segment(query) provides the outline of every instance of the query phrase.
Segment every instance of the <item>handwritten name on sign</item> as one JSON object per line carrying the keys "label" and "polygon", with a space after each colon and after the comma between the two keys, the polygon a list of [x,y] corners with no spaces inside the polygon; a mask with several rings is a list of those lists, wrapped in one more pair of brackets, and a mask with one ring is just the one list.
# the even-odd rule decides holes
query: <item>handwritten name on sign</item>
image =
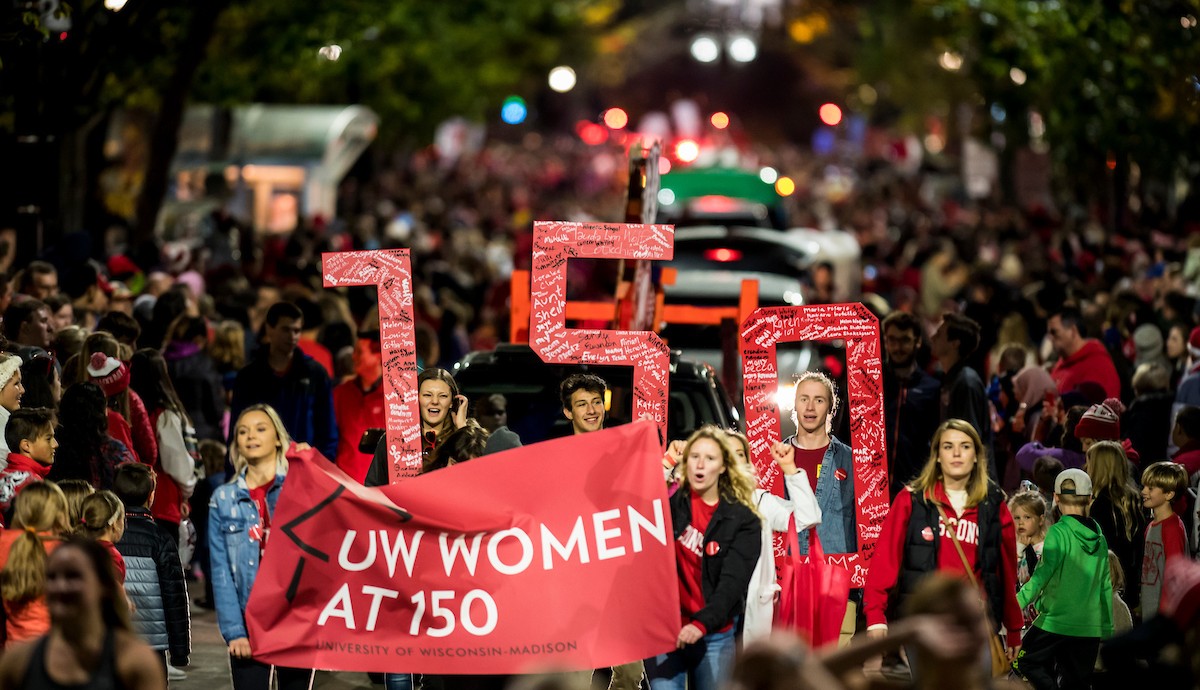
{"label": "handwritten name on sign", "polygon": [[535,222],[532,259],[530,332],[532,349],[547,363],[578,363],[600,365],[624,365],[633,367],[633,418],[651,419],[659,426],[660,440],[667,441],[667,401],[669,393],[669,350],[657,335],[650,331],[567,329],[565,319],[567,261],[572,258],[590,258],[668,260],[673,257],[673,227],[665,225]]}
{"label": "handwritten name on sign", "polygon": [[553,669],[593,669],[650,657],[673,649],[680,622],[670,507],[659,469],[661,452],[651,423],[638,422],[591,434],[555,439],[480,458],[386,487],[364,488],[313,450],[292,452],[293,464],[276,508],[272,533],[246,610],[247,624],[256,659],[286,666],[343,670],[430,673],[522,673]]}
{"label": "handwritten name on sign", "polygon": [[[878,320],[865,306],[856,303],[791,307],[759,308],[742,325],[741,343],[744,372],[744,403],[747,421],[747,436],[760,487],[782,496],[783,484],[780,470],[771,459],[770,446],[781,440],[779,412],[775,397],[778,386],[776,347],[777,343],[841,339],[845,341],[853,471],[851,477],[820,477],[817,482],[854,481],[855,498],[854,507],[858,551],[835,560],[851,571],[853,587],[865,586],[865,566],[879,536],[888,505],[881,356]],[[777,557],[783,554],[782,537],[776,533],[775,546]]]}
{"label": "handwritten name on sign", "polygon": [[322,255],[324,287],[361,286],[377,286],[385,405],[386,441],[389,483],[418,475],[421,469],[420,425],[419,417],[412,280],[409,250],[405,249],[328,253]]}

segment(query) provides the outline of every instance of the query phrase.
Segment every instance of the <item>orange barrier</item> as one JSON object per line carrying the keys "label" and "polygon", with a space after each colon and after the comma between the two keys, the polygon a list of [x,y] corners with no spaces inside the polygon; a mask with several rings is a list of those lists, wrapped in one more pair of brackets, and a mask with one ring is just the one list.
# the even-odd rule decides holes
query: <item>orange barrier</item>
{"label": "orange barrier", "polygon": [[[706,306],[675,304],[665,304],[662,289],[658,288],[655,301],[655,333],[665,324],[710,325],[719,326],[725,319],[732,319],[740,326],[758,306],[759,298],[758,280],[748,279],[742,281],[738,306]],[[514,343],[526,343],[529,339],[529,326],[532,309],[530,302],[530,272],[525,270],[514,270],[511,279],[511,304],[510,341]],[[611,302],[568,302],[565,306],[566,321],[596,321],[605,322],[615,329],[621,320],[620,305],[629,301]],[[674,284],[677,271],[673,268],[663,268],[661,278],[662,285]],[[625,295],[632,285],[624,280],[618,288],[617,295]]]}

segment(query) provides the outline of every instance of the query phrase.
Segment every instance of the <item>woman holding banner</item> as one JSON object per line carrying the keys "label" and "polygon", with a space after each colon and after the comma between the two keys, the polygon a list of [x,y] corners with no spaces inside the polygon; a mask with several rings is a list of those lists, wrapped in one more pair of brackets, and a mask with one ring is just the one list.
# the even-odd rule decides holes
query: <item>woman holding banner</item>
{"label": "woman holding banner", "polygon": [[645,660],[645,668],[652,690],[717,690],[728,675],[733,660],[735,624],[761,549],[761,520],[754,506],[755,483],[747,465],[738,461],[726,432],[708,425],[695,432],[686,442],[680,469],[685,481],[670,498],[673,533],[675,537],[682,621],[675,651]]}
{"label": "woman holding banner", "polygon": [[980,593],[997,634],[1002,621],[1007,632],[1006,651],[1011,662],[1021,645],[1022,614],[1016,599],[1017,554],[1015,525],[1001,490],[988,478],[986,454],[980,437],[971,423],[958,419],[947,419],[933,434],[930,457],[921,473],[893,501],[871,560],[864,591],[864,608],[870,637],[886,636],[890,616],[901,607],[929,572],[946,572],[980,583]]}
{"label": "woman holding banner", "polygon": [[[312,670],[271,666],[254,660],[245,620],[245,611],[263,552],[270,533],[272,516],[287,473],[286,451],[291,441],[278,414],[269,405],[259,404],[248,407],[238,418],[234,427],[235,445],[232,454],[235,477],[215,491],[209,505],[209,527],[213,588],[219,627],[229,649],[232,685],[235,690],[269,690],[273,675],[280,690],[298,690],[311,688]],[[297,448],[307,448],[307,444],[298,444]]]}

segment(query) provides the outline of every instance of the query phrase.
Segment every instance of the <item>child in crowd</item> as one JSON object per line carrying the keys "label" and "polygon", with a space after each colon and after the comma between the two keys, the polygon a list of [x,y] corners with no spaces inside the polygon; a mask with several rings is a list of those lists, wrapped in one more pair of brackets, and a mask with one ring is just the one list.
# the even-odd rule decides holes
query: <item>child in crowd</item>
{"label": "child in crowd", "polygon": [[54,410],[46,408],[23,408],[12,412],[4,433],[10,451],[7,456],[7,466],[0,470],[0,511],[3,515],[5,525],[12,525],[13,502],[18,493],[31,483],[44,481],[54,461],[56,447]]}
{"label": "child in crowd", "polygon": [[1147,621],[1158,613],[1165,596],[1164,582],[1167,562],[1171,559],[1188,553],[1186,533],[1182,520],[1174,511],[1172,504],[1187,488],[1188,475],[1183,466],[1169,461],[1160,461],[1152,464],[1145,469],[1142,476],[1142,495],[1143,507],[1152,512],[1152,521],[1146,528],[1141,580],[1141,619]]}
{"label": "child in crowd", "polygon": [[40,636],[50,628],[50,618],[45,596],[46,555],[58,546],[62,537],[71,531],[67,523],[66,501],[61,491],[52,481],[30,483],[16,498],[11,529],[0,530],[0,595],[3,599],[5,623],[5,647]]}
{"label": "child in crowd", "polygon": [[1022,608],[1038,600],[1038,615],[1026,636],[1013,667],[1037,690],[1060,688],[1086,688],[1097,659],[1100,640],[1113,634],[1112,589],[1107,544],[1097,522],[1086,515],[1092,492],[1091,480],[1083,470],[1067,469],[1055,479],[1055,498],[1063,517],[1050,528],[1046,535],[1041,562],[1030,579],[1018,592],[1017,599]]}
{"label": "child in crowd", "polygon": [[114,544],[121,539],[126,527],[125,510],[121,502],[112,491],[102,490],[86,497],[81,503],[80,518],[76,531],[81,534],[98,542],[109,554],[116,568],[118,584],[124,585],[126,574],[126,563],[121,553]]}
{"label": "child in crowd", "polygon": [[[1012,514],[1017,535],[1018,566],[1017,573],[1018,588],[1029,581],[1038,563],[1041,559],[1045,536],[1049,526],[1047,518],[1047,505],[1040,492],[1035,490],[1018,493],[1009,500],[1009,507]],[[1036,602],[1022,609],[1026,628],[1031,624],[1036,616]]]}
{"label": "child in crowd", "polygon": [[80,525],[82,502],[86,497],[95,493],[95,487],[88,481],[81,479],[66,479],[56,482],[66,498],[68,507],[68,517],[70,525]]}
{"label": "child in crowd", "polygon": [[146,465],[130,463],[119,467],[114,478],[114,493],[123,505],[127,515],[126,529],[116,546],[124,557],[128,568],[125,590],[133,605],[133,619],[135,630],[164,658],[163,671],[167,671],[165,657],[169,653],[171,667],[187,666],[189,660],[190,648],[190,624],[187,589],[175,539],[154,520],[150,508],[153,502],[157,480],[152,469]]}

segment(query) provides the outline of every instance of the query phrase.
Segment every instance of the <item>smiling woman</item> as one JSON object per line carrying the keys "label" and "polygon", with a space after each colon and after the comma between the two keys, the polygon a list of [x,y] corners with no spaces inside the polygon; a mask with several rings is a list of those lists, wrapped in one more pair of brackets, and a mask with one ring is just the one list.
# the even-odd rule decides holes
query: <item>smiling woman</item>
{"label": "smiling woman", "polygon": [[234,690],[257,690],[269,688],[271,676],[275,676],[281,689],[306,688],[311,685],[312,670],[275,667],[253,660],[245,619],[245,610],[270,533],[275,506],[287,474],[288,465],[285,455],[292,442],[278,414],[269,405],[251,405],[240,414],[234,425],[235,445],[231,456],[236,472],[232,480],[215,491],[209,505],[209,526],[213,587],[219,628],[228,645]]}

